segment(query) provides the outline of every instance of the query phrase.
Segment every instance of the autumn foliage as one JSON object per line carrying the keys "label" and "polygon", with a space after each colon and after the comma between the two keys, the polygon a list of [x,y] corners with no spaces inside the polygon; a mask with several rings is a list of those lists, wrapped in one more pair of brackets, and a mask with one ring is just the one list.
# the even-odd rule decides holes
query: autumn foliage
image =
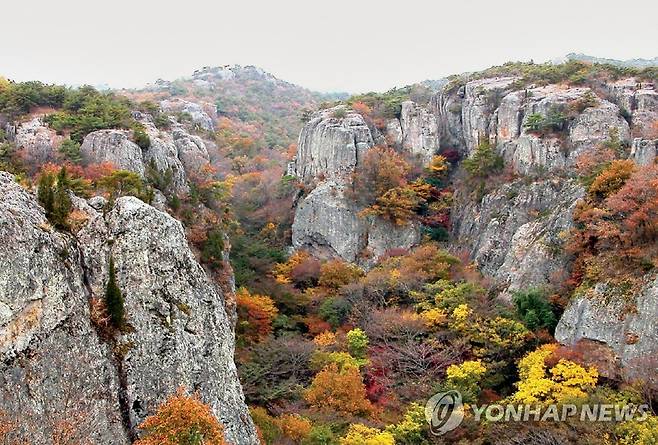
{"label": "autumn foliage", "polygon": [[237,329],[239,334],[250,341],[255,342],[261,341],[271,334],[272,330],[272,321],[276,318],[278,311],[272,299],[268,296],[253,294],[244,288],[240,288],[236,293],[238,315],[241,320]]}
{"label": "autumn foliage", "polygon": [[345,415],[358,415],[367,416],[373,412],[373,407],[366,397],[366,389],[358,369],[353,367],[346,367],[340,370],[336,364],[332,363],[318,373],[313,380],[309,388],[305,393],[305,399],[313,409],[324,411],[332,411]]}
{"label": "autumn foliage", "polygon": [[155,414],[149,417],[140,425],[140,429],[144,432],[144,436],[135,443],[138,445],[199,445],[203,444],[212,445],[226,445],[223,434],[223,427],[214,416],[209,406],[202,403],[197,395],[187,396],[181,387],[174,395],[170,396],[164,404],[160,406]]}

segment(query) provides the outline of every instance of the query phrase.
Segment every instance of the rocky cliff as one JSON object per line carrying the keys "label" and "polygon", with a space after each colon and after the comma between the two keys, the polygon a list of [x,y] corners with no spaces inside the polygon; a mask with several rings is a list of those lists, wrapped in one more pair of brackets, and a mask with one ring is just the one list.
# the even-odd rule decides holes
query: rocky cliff
{"label": "rocky cliff", "polygon": [[342,106],[320,111],[305,125],[300,134],[296,159],[290,169],[302,182],[312,189],[297,205],[292,230],[292,243],[294,248],[308,250],[321,257],[337,257],[366,266],[371,265],[389,250],[397,248],[408,248],[420,242],[420,231],[416,225],[397,226],[377,218],[359,216],[362,209],[346,196],[344,192],[351,180],[351,174],[362,159],[365,153],[376,144],[384,144],[384,138],[377,130],[369,127],[361,115]]}
{"label": "rocky cliff", "polygon": [[[654,164],[658,152],[654,126],[658,118],[658,94],[652,84],[628,78],[604,82],[590,87],[561,84],[538,85],[523,83],[518,76],[478,78],[461,83],[453,81],[442,86],[427,106],[408,101],[402,103],[399,117],[387,121],[384,141],[390,145],[415,155],[427,163],[436,152],[453,148],[464,158],[472,156],[482,143],[488,143],[505,161],[507,180],[487,184],[485,193],[478,197],[465,182],[457,181],[451,219],[453,224],[453,249],[465,249],[481,271],[495,281],[503,298],[509,299],[515,290],[554,285],[565,279],[570,264],[564,245],[573,226],[573,211],[585,192],[576,172],[576,162],[584,153],[591,153],[607,141],[618,140],[622,148],[617,156],[627,157],[642,165]],[[371,129],[356,112],[331,109],[317,113],[300,134],[297,158],[292,170],[303,182],[315,188],[299,202],[293,227],[293,245],[324,255],[337,255],[347,260],[369,265],[388,248],[411,246],[420,240],[412,226],[402,230],[356,216],[359,209],[344,196],[349,175],[367,150],[381,141],[379,133]],[[655,352],[655,322],[658,312],[655,296],[655,282],[647,275],[648,284],[637,296],[636,311],[620,317],[619,308],[593,296],[579,298],[570,304],[557,329],[556,336],[562,342],[571,343],[584,339],[607,343],[626,365],[647,352]],[[364,263],[361,252],[368,248],[373,255]]]}
{"label": "rocky cliff", "polygon": [[[0,279],[0,411],[19,414],[23,432],[34,443],[46,443],[54,430],[70,423],[76,433],[99,444],[128,443],[137,433],[136,426],[179,386],[198,392],[225,426],[227,441],[238,444],[256,444],[258,440],[244,401],[233,360],[234,337],[231,324],[224,309],[223,295],[194,258],[187,244],[182,225],[173,218],[132,197],[119,198],[108,211],[102,198],[74,199],[76,210],[85,215],[83,224],[75,234],[58,233],[49,224],[34,197],[13,181],[10,175],[3,172],[0,176],[0,238],[2,242]],[[115,261],[118,284],[125,298],[127,329],[109,334],[99,325],[97,301],[103,298],[110,257]]]}

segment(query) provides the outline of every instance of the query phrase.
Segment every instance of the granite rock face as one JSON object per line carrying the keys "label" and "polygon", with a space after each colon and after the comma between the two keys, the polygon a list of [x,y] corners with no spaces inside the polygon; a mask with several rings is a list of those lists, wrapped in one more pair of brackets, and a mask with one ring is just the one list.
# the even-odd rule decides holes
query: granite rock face
{"label": "granite rock face", "polygon": [[41,116],[36,116],[25,122],[7,125],[6,132],[9,140],[15,143],[16,147],[21,150],[25,160],[31,163],[42,164],[54,160],[58,154],[57,149],[63,138],[57,135],[55,131],[46,124]]}
{"label": "granite rock face", "polygon": [[420,242],[420,232],[415,225],[397,226],[386,221],[370,217],[366,218],[359,216],[361,209],[344,196],[345,185],[332,181],[325,181],[320,184],[307,196],[301,201],[296,210],[293,226],[293,248],[304,249],[321,258],[329,258],[336,257],[368,267],[388,251],[395,248],[410,248]]}
{"label": "granite rock face", "polygon": [[457,193],[452,215],[455,244],[467,247],[474,262],[483,273],[494,278],[503,292],[503,297],[508,296],[511,291],[548,284],[554,274],[562,271],[567,262],[561,247],[569,230],[573,225],[572,216],[576,203],[584,194],[582,187],[575,181],[552,180],[548,179],[527,184],[522,180],[509,183],[488,194],[479,203],[465,192]]}
{"label": "granite rock face", "polygon": [[371,131],[361,115],[343,106],[337,106],[317,113],[302,129],[299,137],[298,148],[295,164],[295,175],[305,183],[309,183],[320,178],[334,179],[350,174],[368,149],[375,145],[375,140]]}
{"label": "granite rock face", "polygon": [[113,130],[99,130],[88,134],[84,139],[80,149],[83,160],[88,163],[103,163],[107,162],[112,164],[118,169],[126,170],[134,172],[143,177],[145,173],[144,158],[141,148],[130,139],[130,132],[123,130]]}
{"label": "granite rock face", "polygon": [[134,172],[143,177],[147,176],[150,169],[154,169],[161,175],[170,176],[170,187],[172,192],[179,193],[185,193],[189,190],[188,175],[194,175],[204,166],[210,162],[208,151],[204,142],[200,137],[189,134],[183,127],[176,123],[172,123],[172,128],[166,131],[158,129],[154,124],[150,115],[135,112],[134,116],[142,125],[150,140],[149,148],[142,149],[130,139],[130,132],[123,130],[101,130],[88,134],[85,138],[81,147],[81,152],[84,162],[89,163],[109,162],[117,168]]}
{"label": "granite rock face", "polygon": [[13,181],[12,175],[2,172],[0,176],[0,236],[2,252],[0,258],[0,410],[16,418],[24,428],[24,434],[34,444],[52,443],[49,439],[54,429],[63,422],[80,416],[81,423],[90,426],[79,433],[98,444],[127,443],[127,436],[122,424],[118,399],[119,383],[110,348],[97,337],[90,321],[88,297],[80,255],[72,238],[56,232],[49,226],[42,210],[29,193]]}
{"label": "granite rock face", "polygon": [[418,157],[424,164],[428,164],[439,149],[438,126],[436,118],[428,109],[411,101],[406,101],[401,104],[400,122],[402,138],[402,148],[406,151]]}
{"label": "granite rock face", "polygon": [[630,158],[640,165],[650,165],[656,162],[656,158],[658,153],[658,140],[647,140],[639,138],[635,138],[631,146]]}
{"label": "granite rock face", "polygon": [[656,130],[655,123],[658,119],[658,93],[652,84],[647,82],[641,82],[633,78],[625,78],[605,86],[610,95],[612,101],[618,105],[629,119],[632,131],[634,137],[652,138],[656,138]]}
{"label": "granite rock face", "polygon": [[304,183],[315,188],[297,204],[292,230],[292,243],[294,248],[308,250],[321,257],[337,257],[369,267],[390,249],[412,247],[420,241],[420,232],[418,226],[412,224],[400,227],[378,218],[366,218],[359,215],[363,208],[359,207],[344,193],[351,180],[350,176],[367,151],[384,138],[373,132],[359,114],[340,106],[321,111],[308,122],[300,133],[297,156],[293,164],[288,168]]}
{"label": "granite rock face", "polygon": [[[188,115],[194,125],[202,129],[210,131],[214,131],[214,120],[217,116],[214,112],[214,106],[208,106],[204,107],[200,104],[179,99],[172,100],[165,100],[160,102],[160,107],[164,112],[173,113],[182,113]],[[212,117],[208,111],[213,114]]]}
{"label": "granite rock face", "polygon": [[[92,421],[95,444],[126,444],[139,423],[180,386],[199,392],[225,426],[227,441],[238,444],[255,444],[259,441],[244,401],[233,359],[234,339],[232,325],[225,312],[223,295],[194,258],[187,244],[182,225],[171,217],[132,197],[119,198],[110,211],[104,213],[102,199],[74,199],[76,208],[87,214],[88,220],[75,235],[62,235],[50,228],[33,196],[14,183],[9,175],[1,174],[0,179],[1,201],[0,237],[4,241],[0,277],[0,374],[1,388],[0,410],[32,413],[37,431],[29,436],[37,443],[46,443],[45,437],[55,421],[73,409]],[[99,334],[90,321],[90,299],[103,297],[110,256],[115,261],[117,282],[125,298],[125,310],[128,329],[109,340]],[[75,403],[69,407],[70,391],[76,391]]]}
{"label": "granite rock face", "polygon": [[630,310],[621,299],[606,298],[606,286],[602,284],[595,286],[588,295],[582,296],[571,302],[560,319],[555,334],[556,339],[563,344],[573,344],[583,339],[599,342],[609,346],[626,369],[626,375],[636,376],[644,372],[655,372],[655,363],[650,362],[658,355],[658,279],[647,278],[643,288],[639,289],[634,304],[634,310]]}

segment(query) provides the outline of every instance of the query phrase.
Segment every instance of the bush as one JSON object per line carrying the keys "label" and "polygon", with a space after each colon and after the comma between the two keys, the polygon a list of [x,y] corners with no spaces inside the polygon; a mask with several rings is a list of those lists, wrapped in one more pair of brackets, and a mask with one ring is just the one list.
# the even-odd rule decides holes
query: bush
{"label": "bush", "polygon": [[319,309],[318,313],[321,318],[327,322],[334,328],[341,326],[347,319],[351,311],[351,305],[347,300],[340,298],[327,298],[322,304]]}
{"label": "bush", "polygon": [[366,356],[369,340],[367,336],[364,331],[359,328],[351,329],[347,334],[347,346],[349,351],[351,355],[358,359],[364,359]]}
{"label": "bush", "polygon": [[133,131],[133,140],[142,150],[146,150],[150,147],[151,143],[149,135],[143,130],[138,128]]}
{"label": "bush", "polygon": [[46,217],[53,226],[58,229],[65,230],[69,228],[67,219],[72,207],[72,203],[69,195],[70,181],[65,167],[62,167],[56,176],[54,172],[44,169],[41,174],[38,181],[38,186],[37,199],[44,209]]}
{"label": "bush", "polygon": [[332,117],[338,119],[342,119],[346,117],[347,115],[347,113],[345,109],[343,108],[336,108],[332,113]]}
{"label": "bush", "polygon": [[81,162],[82,158],[80,150],[80,144],[70,139],[65,139],[67,140],[63,141],[59,148],[59,152],[63,154],[65,158],[73,163],[78,164]]}
{"label": "bush", "polygon": [[493,174],[500,172],[504,166],[502,157],[497,154],[487,139],[483,139],[479,144],[476,150],[471,157],[465,159],[462,163],[471,178],[484,179]]}
{"label": "bush", "polygon": [[201,260],[205,263],[217,269],[221,268],[223,265],[223,258],[225,246],[224,239],[224,234],[222,230],[218,228],[212,228],[207,234],[207,238],[203,244],[201,255]]}

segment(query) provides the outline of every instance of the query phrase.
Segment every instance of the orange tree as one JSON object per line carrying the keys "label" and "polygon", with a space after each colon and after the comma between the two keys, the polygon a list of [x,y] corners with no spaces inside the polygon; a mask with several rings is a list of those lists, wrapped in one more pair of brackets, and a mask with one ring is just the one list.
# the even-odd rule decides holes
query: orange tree
{"label": "orange tree", "polygon": [[341,371],[336,364],[332,362],[317,374],[305,394],[305,398],[311,407],[318,410],[331,411],[344,415],[368,415],[372,413],[374,407],[366,397],[366,389],[358,369],[354,367],[344,367]]}
{"label": "orange tree", "polygon": [[214,416],[210,408],[199,400],[198,395],[187,396],[181,387],[177,392],[158,408],[157,413],[149,417],[139,426],[145,433],[144,437],[135,442],[138,445],[225,445],[222,426]]}

